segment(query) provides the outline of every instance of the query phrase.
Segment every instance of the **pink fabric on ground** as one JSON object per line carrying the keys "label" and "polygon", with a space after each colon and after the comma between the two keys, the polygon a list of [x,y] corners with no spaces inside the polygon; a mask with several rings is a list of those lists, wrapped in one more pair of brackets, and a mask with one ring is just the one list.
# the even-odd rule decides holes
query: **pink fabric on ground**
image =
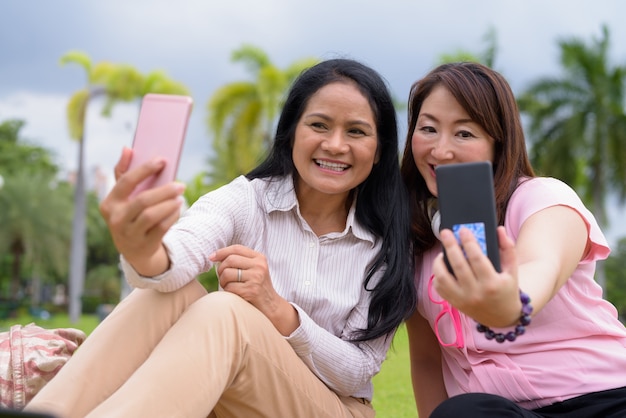
{"label": "pink fabric on ground", "polygon": [[0,334],[0,407],[21,410],[47,382],[51,380],[63,366],[87,336],[83,331],[71,328],[61,329],[44,329],[32,323],[25,326],[17,325],[12,326],[9,331]]}

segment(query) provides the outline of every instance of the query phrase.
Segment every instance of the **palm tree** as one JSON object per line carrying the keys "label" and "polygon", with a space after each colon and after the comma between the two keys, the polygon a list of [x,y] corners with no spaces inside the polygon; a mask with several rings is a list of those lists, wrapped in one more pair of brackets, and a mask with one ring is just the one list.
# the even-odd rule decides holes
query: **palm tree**
{"label": "palm tree", "polygon": [[142,97],[147,93],[182,94],[188,94],[188,90],[182,85],[170,79],[162,72],[156,71],[144,76],[138,71],[129,65],[102,62],[93,66],[91,60],[85,53],[73,51],[64,55],[61,59],[62,64],[71,63],[81,65],[86,73],[88,82],[86,88],[77,91],[70,99],[67,109],[67,115],[70,135],[72,139],[78,141],[79,146],[74,201],[74,215],[72,227],[72,240],[70,256],[70,275],[69,280],[70,288],[69,309],[70,321],[76,322],[81,312],[81,298],[85,275],[86,243],[86,196],[84,180],[84,164],[85,118],[88,106],[95,98],[104,98],[105,102],[102,111],[102,116],[109,116],[114,105],[119,102],[129,102]]}
{"label": "palm tree", "polygon": [[497,33],[494,27],[490,27],[482,38],[486,45],[485,50],[479,53],[475,53],[465,50],[460,49],[452,53],[445,53],[440,55],[439,60],[439,64],[458,62],[474,62],[481,63],[493,69],[497,52]]}
{"label": "palm tree", "polygon": [[[31,274],[34,280],[32,288],[37,289],[41,274],[46,273],[64,274],[67,270],[67,252],[69,237],[66,232],[69,228],[70,204],[69,196],[58,190],[54,181],[58,169],[49,150],[29,143],[20,136],[20,130],[25,124],[22,120],[11,119],[0,123],[0,254],[10,254],[6,259],[11,265],[9,275],[8,297],[17,300],[21,285],[21,279],[24,274]],[[37,305],[39,293],[33,290],[31,303]]]}
{"label": "palm tree", "polygon": [[245,45],[232,53],[232,62],[243,63],[255,79],[252,81],[239,81],[228,84],[217,90],[208,102],[208,126],[214,137],[213,143],[215,154],[209,161],[210,168],[208,174],[210,190],[228,182],[238,175],[247,173],[256,165],[270,145],[277,116],[282,106],[285,94],[293,80],[305,69],[317,63],[317,59],[307,58],[296,61],[283,70],[272,63],[266,53],[260,49],[250,45]]}
{"label": "palm tree", "polygon": [[[561,63],[565,74],[560,78],[548,77],[537,80],[520,96],[519,105],[522,112],[529,116],[529,137],[532,143],[531,159],[538,172],[560,178],[578,190],[586,204],[591,207],[601,227],[607,227],[606,201],[609,194],[616,194],[622,205],[626,199],[626,116],[624,112],[626,66],[609,66],[609,30],[603,25],[601,39],[596,39],[589,45],[578,39],[563,40],[559,43],[561,51]],[[599,266],[597,280],[604,287],[603,269]]]}
{"label": "palm tree", "polygon": [[18,301],[21,288],[21,279],[24,273],[31,273],[33,292],[32,304],[37,305],[39,295],[37,291],[42,273],[52,271],[59,275],[66,274],[68,265],[69,231],[71,212],[71,197],[58,189],[46,173],[34,173],[23,171],[5,177],[0,192],[0,253],[11,253],[11,283],[9,287],[10,298]]}
{"label": "palm tree", "polygon": [[58,166],[54,163],[52,154],[49,150],[35,145],[30,144],[20,136],[20,132],[25,123],[24,121],[16,119],[9,119],[0,123],[0,174],[6,176],[17,172],[42,173],[54,178],[58,171]]}

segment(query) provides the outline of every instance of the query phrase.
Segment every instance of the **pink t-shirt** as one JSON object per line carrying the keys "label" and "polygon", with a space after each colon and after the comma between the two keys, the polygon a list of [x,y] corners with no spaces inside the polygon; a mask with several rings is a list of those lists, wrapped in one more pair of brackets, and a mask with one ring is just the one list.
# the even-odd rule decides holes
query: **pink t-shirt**
{"label": "pink t-shirt", "polygon": [[[476,330],[476,322],[461,313],[465,341],[465,348],[442,347],[444,380],[449,396],[471,392],[491,393],[511,399],[524,408],[533,409],[588,393],[626,386],[626,328],[618,321],[615,307],[602,298],[602,289],[593,279],[596,261],[605,259],[610,252],[605,238],[592,215],[571,188],[561,181],[550,178],[535,178],[522,183],[512,196],[507,209],[505,223],[507,234],[515,240],[524,221],[535,213],[550,206],[563,205],[573,208],[583,217],[587,225],[591,247],[589,253],[553,299],[535,316],[523,335],[513,342],[500,343],[488,340]],[[430,302],[427,291],[428,280],[431,274],[433,258],[442,250],[438,247],[425,254],[421,270],[418,263],[417,277],[419,293],[419,311],[432,325],[442,306]],[[454,340],[454,328],[440,323],[439,329],[446,341]],[[509,329],[494,329],[501,332]]]}

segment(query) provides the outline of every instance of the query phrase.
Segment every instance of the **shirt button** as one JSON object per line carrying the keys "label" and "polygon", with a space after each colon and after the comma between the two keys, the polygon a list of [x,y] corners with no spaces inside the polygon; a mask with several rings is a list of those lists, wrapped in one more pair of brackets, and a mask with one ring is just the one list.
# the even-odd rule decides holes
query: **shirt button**
{"label": "shirt button", "polygon": [[316,247],[315,246],[315,242],[311,241],[309,244],[310,248]]}
{"label": "shirt button", "polygon": [[307,280],[303,283],[307,286],[308,286],[312,283],[308,280]]}

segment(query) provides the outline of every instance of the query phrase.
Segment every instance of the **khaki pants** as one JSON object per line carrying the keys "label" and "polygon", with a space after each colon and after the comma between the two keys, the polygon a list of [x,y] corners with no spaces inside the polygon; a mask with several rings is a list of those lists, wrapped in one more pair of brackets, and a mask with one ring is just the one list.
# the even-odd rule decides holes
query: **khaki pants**
{"label": "khaki pants", "polygon": [[203,418],[209,416],[242,418],[375,417],[374,411],[368,403],[349,397],[339,396],[322,383],[299,358],[266,317],[250,304],[239,297],[227,292],[208,293],[196,280],[176,292],[162,293],[151,290],[134,290],[94,331],[57,375],[25,408],[29,411],[48,411],[64,418],[83,417],[160,417]]}

